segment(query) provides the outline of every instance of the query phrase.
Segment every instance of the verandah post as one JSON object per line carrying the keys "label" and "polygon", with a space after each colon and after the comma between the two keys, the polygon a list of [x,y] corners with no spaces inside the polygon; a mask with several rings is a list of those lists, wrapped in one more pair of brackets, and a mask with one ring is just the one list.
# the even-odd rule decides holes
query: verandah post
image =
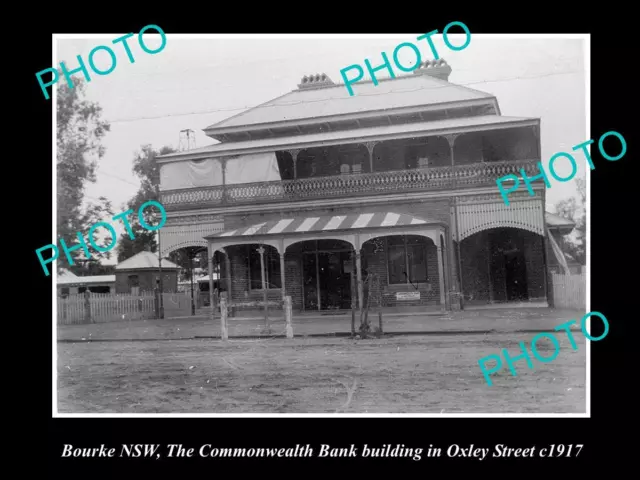
{"label": "verandah post", "polygon": [[268,314],[268,307],[267,288],[265,276],[265,267],[264,256],[265,250],[262,244],[257,250],[260,255],[261,275],[263,294],[264,309],[265,329],[265,333],[270,333],[270,330]]}
{"label": "verandah post", "polygon": [[356,308],[356,279],[355,275],[356,273],[355,250],[351,250],[351,258],[352,270],[350,275],[351,287],[351,332],[352,336],[355,336],[355,314]]}

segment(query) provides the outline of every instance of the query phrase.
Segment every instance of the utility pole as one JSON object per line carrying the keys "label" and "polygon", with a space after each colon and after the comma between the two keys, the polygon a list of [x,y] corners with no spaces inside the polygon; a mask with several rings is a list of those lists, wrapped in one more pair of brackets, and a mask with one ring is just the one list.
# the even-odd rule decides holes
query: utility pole
{"label": "utility pole", "polygon": [[195,253],[194,254],[195,250],[196,249],[190,248],[186,251],[188,251],[189,260],[190,264],[190,273],[191,295],[191,306],[192,316],[195,316],[195,312],[194,293],[193,264],[193,260]]}
{"label": "utility pole", "polygon": [[[163,295],[164,291],[163,286],[162,261],[161,234],[160,229],[156,232],[158,232],[158,246],[159,278],[159,288],[160,292],[159,305],[159,313],[160,319],[164,319],[164,314]],[[160,193],[159,189],[160,183],[160,170],[158,165],[156,164],[158,175],[156,186],[156,199],[159,203],[160,199]]]}
{"label": "utility pole", "polygon": [[190,129],[185,129],[180,131],[179,141],[179,145],[178,150],[183,151],[189,150],[196,147],[195,132]]}

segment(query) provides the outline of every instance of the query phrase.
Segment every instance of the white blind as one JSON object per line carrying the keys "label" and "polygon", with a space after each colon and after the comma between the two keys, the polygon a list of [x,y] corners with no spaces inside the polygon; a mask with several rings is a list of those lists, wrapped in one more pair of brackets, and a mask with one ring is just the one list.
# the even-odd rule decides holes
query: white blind
{"label": "white blind", "polygon": [[222,170],[220,162],[214,158],[201,161],[185,161],[168,163],[160,165],[160,190],[169,190],[187,188],[222,185]]}

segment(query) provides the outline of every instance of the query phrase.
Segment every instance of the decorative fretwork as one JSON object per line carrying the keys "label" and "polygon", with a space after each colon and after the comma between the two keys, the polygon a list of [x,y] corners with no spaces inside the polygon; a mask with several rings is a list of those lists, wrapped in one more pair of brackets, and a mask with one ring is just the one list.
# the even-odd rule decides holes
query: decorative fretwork
{"label": "decorative fretwork", "polygon": [[161,193],[161,203],[168,208],[193,205],[226,205],[297,201],[310,199],[405,192],[440,189],[453,189],[470,186],[494,185],[497,178],[509,174],[519,174],[522,167],[529,177],[538,173],[537,160],[531,161],[491,162],[477,164],[436,167],[426,169],[405,170],[330,176],[267,182],[226,185],[167,191]]}
{"label": "decorative fretwork", "polygon": [[223,217],[219,215],[215,214],[196,214],[194,215],[179,215],[181,216],[169,215],[167,217],[166,224],[167,226],[174,225],[188,225],[201,223],[206,222],[223,222]]}

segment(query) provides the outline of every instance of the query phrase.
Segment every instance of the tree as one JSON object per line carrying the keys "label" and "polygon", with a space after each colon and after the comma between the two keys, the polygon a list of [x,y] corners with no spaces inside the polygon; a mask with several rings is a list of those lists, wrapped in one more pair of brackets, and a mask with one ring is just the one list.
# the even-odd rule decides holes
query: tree
{"label": "tree", "polygon": [[179,277],[179,281],[187,281],[191,279],[190,260],[190,256],[193,256],[193,269],[206,269],[208,268],[206,251],[208,250],[204,247],[184,247],[186,248],[181,248],[172,252],[168,256],[169,260],[182,268]]}
{"label": "tree", "polygon": [[576,182],[578,193],[578,198],[574,197],[562,200],[556,204],[556,210],[557,214],[572,221],[576,224],[574,229],[571,234],[563,236],[563,251],[569,254],[578,262],[584,266],[586,262],[586,179],[577,177]]}
{"label": "tree", "polygon": [[[159,201],[157,191],[159,184],[159,167],[156,161],[156,156],[173,153],[177,150],[165,145],[158,151],[154,150],[151,145],[143,145],[140,151],[135,153],[132,166],[132,171],[140,180],[140,187],[136,194],[127,204],[127,209],[131,209],[134,213],[128,217],[135,238],[132,240],[127,232],[122,233],[117,246],[117,258],[120,262],[142,251],[148,250],[155,253],[158,247],[156,237],[156,232],[144,229],[140,224],[137,213],[140,206],[144,203],[151,200]],[[150,218],[154,215],[154,208],[147,208],[144,213],[146,222],[152,225],[157,223]]]}
{"label": "tree", "polygon": [[[85,99],[85,82],[79,78],[74,78],[74,88],[70,88],[66,82],[58,84],[57,93],[57,235],[65,240],[68,246],[78,243],[77,231],[85,238],[90,227],[97,222],[113,216],[111,204],[105,197],[100,197],[97,203],[90,203],[83,207],[84,189],[87,182],[95,183],[97,163],[104,155],[105,149],[101,142],[106,133],[110,131],[110,124],[102,119],[102,110],[99,104]],[[102,238],[93,237],[95,244],[102,247],[110,245],[113,240],[108,234]],[[110,252],[101,252],[91,249],[91,259],[110,258]],[[76,250],[74,259],[86,258],[82,250]],[[79,265],[74,263],[68,267],[72,270]]]}

